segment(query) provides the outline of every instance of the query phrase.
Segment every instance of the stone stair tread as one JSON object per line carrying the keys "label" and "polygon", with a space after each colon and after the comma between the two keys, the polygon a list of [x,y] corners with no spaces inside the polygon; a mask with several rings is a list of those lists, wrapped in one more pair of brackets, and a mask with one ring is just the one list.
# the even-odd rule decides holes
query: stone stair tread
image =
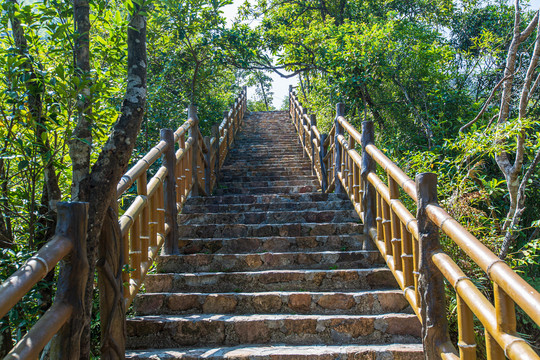
{"label": "stone stair tread", "polygon": [[195,268],[199,271],[231,271],[273,269],[287,269],[294,268],[298,269],[347,268],[373,268],[376,261],[380,255],[378,251],[356,250],[348,251],[321,251],[255,252],[239,254],[230,253],[214,254],[196,254],[162,255],[157,260],[158,272],[178,272],[191,271]]}
{"label": "stone stair tread", "polygon": [[325,269],[287,270],[233,271],[225,272],[171,273],[148,274],[146,280],[146,290],[152,292],[168,291],[183,292],[192,292],[211,287],[217,292],[234,291],[247,291],[252,292],[296,290],[323,291],[358,289],[385,289],[397,288],[397,282],[388,268],[381,267],[377,268],[323,270]]}
{"label": "stone stair tread", "polygon": [[230,292],[214,293],[200,292],[186,293],[164,292],[140,294],[134,302],[136,315],[202,313],[219,313],[250,314],[256,313],[267,314],[275,313],[344,314],[352,314],[412,313],[411,308],[400,290],[386,289],[378,289],[378,290],[318,292],[314,291],[274,291],[254,293],[250,292]]}
{"label": "stone stair tread", "polygon": [[345,209],[315,210],[292,210],[294,209],[274,211],[247,211],[235,213],[224,212],[212,213],[201,213],[187,212],[179,215],[178,219],[181,225],[200,225],[204,224],[221,225],[236,223],[241,223],[245,225],[266,224],[297,223],[332,223],[361,221],[354,209],[349,207]]}
{"label": "stone stair tread", "polygon": [[378,355],[377,359],[412,360],[419,360],[424,358],[421,344],[400,344],[378,345],[299,345],[295,346],[278,344],[270,346],[266,345],[247,345],[228,347],[173,349],[127,351],[126,359],[140,360],[153,359],[181,359],[188,360],[205,358],[209,360],[220,359],[251,360],[280,360],[309,359],[322,359],[327,360],[331,359],[350,360],[373,359]]}
{"label": "stone stair tread", "polygon": [[315,201],[317,202],[328,201],[328,199],[337,200],[344,200],[346,196],[334,194],[327,194],[320,192],[307,192],[305,193],[281,194],[245,194],[241,195],[237,194],[229,194],[207,197],[201,197],[203,196],[189,198],[187,202],[189,204],[229,204],[234,203],[239,204],[287,202],[306,201]]}
{"label": "stone stair tread", "polygon": [[299,212],[308,211],[321,211],[344,210],[353,209],[353,208],[349,200],[334,200],[336,201],[318,202],[308,202],[306,201],[294,203],[263,203],[241,204],[220,204],[192,205],[188,204],[184,205],[182,214],[192,214],[196,213],[213,214],[222,213],[235,214],[241,212],[290,212],[295,211]]}

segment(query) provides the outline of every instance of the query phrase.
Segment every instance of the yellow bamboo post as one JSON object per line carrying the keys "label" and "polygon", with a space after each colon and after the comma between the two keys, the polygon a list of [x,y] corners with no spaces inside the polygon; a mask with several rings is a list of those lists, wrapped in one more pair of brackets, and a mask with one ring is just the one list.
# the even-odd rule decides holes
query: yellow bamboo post
{"label": "yellow bamboo post", "polygon": [[401,223],[401,242],[402,248],[401,250],[402,266],[404,278],[404,286],[407,287],[414,286],[413,266],[413,259],[412,238],[411,234],[407,230],[406,224]]}
{"label": "yellow bamboo post", "polygon": [[427,205],[437,205],[437,178],[435,173],[423,173],[416,176],[416,188],[418,197],[417,216],[420,249],[419,280],[420,303],[422,323],[422,335],[425,359],[440,359],[439,347],[450,341],[448,330],[446,307],[444,278],[431,258],[434,253],[441,251],[438,228],[429,218],[426,211]]}
{"label": "yellow bamboo post", "polygon": [[157,209],[158,221],[157,232],[162,235],[161,236],[165,237],[165,218],[164,197],[164,187],[163,182],[160,182],[157,192],[157,202],[158,206]]}
{"label": "yellow bamboo post", "polygon": [[179,148],[184,150],[179,166],[177,166],[178,174],[178,183],[177,196],[178,194],[177,201],[179,203],[184,203],[186,196],[186,163],[187,155],[185,151],[186,144],[185,143],[185,132],[180,136],[179,143]]}
{"label": "yellow bamboo post", "polygon": [[[142,210],[141,221],[141,231],[140,235],[141,243],[141,262],[144,266],[148,265],[149,259],[148,252],[150,240],[150,221],[149,206],[148,201]],[[147,197],[147,175],[145,171],[137,180],[137,193],[142,196]]]}
{"label": "yellow bamboo post", "polygon": [[140,227],[140,223],[139,216],[136,216],[133,222],[133,224],[130,230],[130,256],[132,272],[131,277],[133,279],[137,282],[139,282],[141,278],[141,256]]}
{"label": "yellow bamboo post", "polygon": [[[497,283],[493,282],[494,298],[495,308],[497,323],[497,328],[499,331],[511,334],[516,334],[517,324],[515,310],[515,305],[513,301]],[[488,356],[491,359],[504,359],[504,351],[497,342],[490,339],[490,342]],[[485,341],[488,341],[487,336]]]}
{"label": "yellow bamboo post", "polygon": [[[401,248],[402,244],[401,243],[401,224],[400,220],[394,210],[390,206],[391,233],[392,237],[391,240],[392,248],[392,252],[394,260],[394,265],[396,270],[403,270],[402,263],[401,254],[402,256]],[[391,201],[390,205],[392,204],[392,200],[399,200],[399,188],[397,183],[388,173],[388,181],[389,193]]]}
{"label": "yellow bamboo post", "polygon": [[155,192],[149,200],[150,218],[149,225],[150,243],[150,247],[157,249],[157,235],[159,222],[158,221],[158,213],[157,208],[158,210],[157,192]]}
{"label": "yellow bamboo post", "polygon": [[212,152],[210,146],[210,139],[207,135],[203,138],[203,142],[207,150],[207,152],[203,154],[202,154],[206,160],[202,163],[204,167],[204,183],[205,191],[207,195],[210,195],[211,191],[212,175],[211,158]]}
{"label": "yellow bamboo post", "polygon": [[310,118],[310,142],[311,150],[312,170],[312,175],[316,175],[316,169],[315,171],[316,165],[316,156],[315,158],[316,153],[314,143],[315,139],[315,135],[314,128],[316,128],[317,124],[316,115],[311,113]]}
{"label": "yellow bamboo post", "polygon": [[489,331],[485,330],[486,352],[486,356],[487,360],[501,360],[506,359],[506,357],[503,350],[497,342],[489,332]]}
{"label": "yellow bamboo post", "polygon": [[476,345],[474,329],[474,322],[473,313],[459,294],[456,294],[457,300],[458,327],[459,337],[458,344],[460,356],[460,360],[476,360]]}
{"label": "yellow bamboo post", "polygon": [[[381,195],[378,191],[376,194],[376,199],[377,203],[376,208],[376,220],[377,236],[377,240],[380,241],[384,241],[384,232],[383,223],[382,204],[383,200]],[[386,255],[386,250],[385,248],[385,253],[382,255]]]}
{"label": "yellow bamboo post", "polygon": [[130,269],[131,265],[130,253],[129,232],[128,230],[124,235],[123,238],[123,255],[124,261],[128,267],[129,268],[122,272],[122,280],[124,284],[124,298],[125,298],[130,295],[129,294],[129,285],[131,277],[131,273]]}
{"label": "yellow bamboo post", "polygon": [[212,128],[212,135],[215,139],[214,146],[214,150],[213,150],[215,158],[212,164],[213,169],[213,173],[214,179],[213,186],[217,186],[217,185],[219,181],[220,161],[220,149],[219,142],[220,140],[219,125],[214,125]]}
{"label": "yellow bamboo post", "polygon": [[382,202],[382,214],[383,236],[385,247],[386,255],[390,255],[393,256],[392,238],[390,213],[390,209],[389,205],[383,197]]}

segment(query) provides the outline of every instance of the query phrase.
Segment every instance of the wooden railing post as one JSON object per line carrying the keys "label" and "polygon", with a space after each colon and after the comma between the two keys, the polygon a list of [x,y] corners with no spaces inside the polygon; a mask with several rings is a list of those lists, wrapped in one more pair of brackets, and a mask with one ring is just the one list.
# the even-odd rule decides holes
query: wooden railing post
{"label": "wooden railing post", "polygon": [[229,111],[224,111],[224,113],[223,115],[226,121],[225,122],[225,126],[224,131],[225,129],[225,135],[224,140],[226,143],[226,154],[228,154],[230,150],[230,127],[229,120],[230,122],[229,115]]}
{"label": "wooden railing post", "polygon": [[[117,200],[108,209],[101,231],[98,252],[98,260],[97,264],[100,312],[101,338],[101,347],[100,358],[107,360],[120,360],[125,351],[125,344],[126,340],[125,335],[126,330],[125,311],[124,288],[122,276],[124,264],[128,264],[128,259],[124,257],[124,245],[118,221]],[[144,252],[148,247],[142,246],[143,255],[141,260],[148,261],[148,257]],[[147,175],[142,175],[145,180]]]}
{"label": "wooden railing post", "polygon": [[422,336],[425,359],[441,359],[439,348],[445,343],[449,341],[448,328],[446,312],[444,278],[434,263],[432,257],[436,252],[441,251],[438,227],[429,219],[426,210],[429,204],[437,205],[437,178],[435,173],[423,173],[416,176],[416,188],[418,196],[417,215],[417,221],[419,237],[419,276],[420,310],[422,321]]}
{"label": "wooden railing post", "polygon": [[315,152],[315,144],[314,146],[315,134],[313,128],[317,126],[316,115],[311,113],[310,118],[310,133],[311,149],[312,169],[312,175],[315,175],[316,171],[315,170],[316,163]]}
{"label": "wooden railing post", "polygon": [[302,108],[302,112],[301,117],[299,123],[299,128],[301,129],[302,137],[302,141],[303,151],[302,153],[303,157],[305,156],[307,151],[306,146],[306,135],[305,130],[306,122],[305,115],[307,115],[308,109],[306,108]]}
{"label": "wooden railing post", "polygon": [[204,154],[203,154],[206,161],[205,169],[204,173],[205,179],[205,191],[207,195],[210,195],[211,191],[212,167],[211,169],[211,158],[212,152],[210,146],[210,139],[207,135],[203,139],[204,144],[207,150],[208,151]]}
{"label": "wooden railing post", "polygon": [[[374,127],[372,121],[364,121],[362,124],[362,161],[361,176],[363,187],[362,206],[364,214],[363,222],[364,232],[369,239],[370,230],[376,228],[376,216],[377,212],[376,203],[376,190],[372,184],[368,180],[368,175],[376,170],[376,163],[372,157],[368,153],[366,149],[367,146],[374,143]],[[364,249],[371,249],[375,248],[374,244],[369,240],[364,243]]]}
{"label": "wooden railing post", "polygon": [[338,194],[342,194],[344,191],[343,186],[339,178],[339,174],[342,169],[342,149],[340,144],[338,140],[338,136],[343,135],[343,128],[338,121],[337,118],[345,115],[345,104],[339,102],[336,106],[335,131],[335,157],[334,161],[335,193]]}
{"label": "wooden railing post", "polygon": [[328,186],[328,175],[325,163],[324,162],[324,158],[325,158],[327,154],[327,150],[325,146],[324,145],[328,136],[328,134],[321,134],[320,144],[320,148],[319,155],[318,153],[321,169],[321,185],[323,194],[327,190]]}
{"label": "wooden railing post", "polygon": [[212,162],[213,172],[213,176],[215,177],[214,186],[217,186],[219,180],[220,160],[220,148],[219,144],[220,140],[219,125],[213,125],[211,131],[212,137],[215,138],[214,147],[212,151],[215,157],[213,163]]}
{"label": "wooden railing post", "polygon": [[[170,129],[161,129],[160,135],[162,140],[166,142],[168,146],[162,157],[162,163],[167,169],[167,174],[164,181],[164,197],[165,223],[169,225],[170,230],[165,239],[163,249],[163,253],[166,255],[178,254],[179,252],[177,240],[177,223],[176,190],[175,167],[176,159],[174,145],[174,132]],[[197,186],[196,167],[197,163],[195,161],[193,170],[194,178],[194,190]],[[197,155],[198,145],[196,141],[194,143],[193,154]],[[196,130],[192,133],[195,138],[199,137],[195,127],[197,123],[193,124]]]}
{"label": "wooden railing post", "polygon": [[194,119],[194,123],[189,131],[189,137],[191,137],[193,142],[192,143],[191,159],[192,185],[192,196],[199,196],[198,170],[199,143],[198,118],[197,113],[197,109],[195,105],[189,105],[188,110],[188,118]]}
{"label": "wooden railing post", "polygon": [[51,342],[51,348],[50,352],[51,358],[57,359],[76,360],[80,359],[80,348],[81,336],[86,324],[84,317],[86,284],[89,266],[87,256],[86,238],[88,219],[88,203],[76,202],[67,203],[59,202],[57,206],[58,219],[56,230],[56,235],[60,235],[72,240],[73,246],[72,253],[62,260],[57,285],[57,291],[54,306],[65,304],[71,306],[73,310],[70,318],[63,326]]}

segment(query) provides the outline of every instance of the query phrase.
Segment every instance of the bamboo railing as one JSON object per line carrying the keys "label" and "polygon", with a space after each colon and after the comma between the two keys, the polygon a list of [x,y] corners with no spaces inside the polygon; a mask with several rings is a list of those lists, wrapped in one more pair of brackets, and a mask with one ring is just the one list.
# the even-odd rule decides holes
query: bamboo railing
{"label": "bamboo railing", "polygon": [[[116,204],[126,196],[131,187],[135,185],[137,195],[127,210],[118,217],[118,207],[109,210],[103,225],[99,246],[97,267],[100,301],[101,359],[125,359],[125,313],[143,283],[145,276],[159,253],[178,254],[177,216],[188,196],[210,195],[217,183],[220,169],[233,143],[247,109],[247,98],[245,87],[229,110],[225,112],[221,123],[212,128],[212,137],[203,137],[200,131],[196,108],[192,105],[188,110],[188,120],[175,131],[168,129],[161,129],[161,141],[123,175],[117,187],[117,201],[111,201]],[[79,360],[80,345],[78,341],[85,326],[84,298],[88,269],[88,260],[86,254],[86,237],[88,213],[88,203],[58,203],[58,219],[56,233],[51,240],[0,286],[0,319],[34,286],[62,260],[54,304],[38,321],[4,359],[37,359],[45,346],[51,341],[51,352],[60,359]],[[161,166],[150,179],[148,174],[150,167],[161,157]]]}
{"label": "bamboo railing", "polygon": [[[365,242],[364,248],[376,246],[394,275],[405,296],[423,325],[422,333],[425,356],[429,359],[452,359],[473,360],[477,356],[474,316],[478,319],[485,331],[487,359],[540,359],[538,355],[516,330],[516,305],[520,307],[535,324],[540,325],[540,294],[446,212],[437,202],[436,175],[432,173],[417,174],[415,181],[411,179],[379,149],[374,144],[374,130],[372,121],[362,122],[362,133],[358,132],[345,118],[343,104],[337,104],[334,125],[329,135],[319,134],[314,116],[309,116],[290,87],[289,95],[290,117],[298,133],[300,141],[325,192],[343,193],[349,197],[364,224],[364,232],[373,242]],[[441,231],[456,243],[487,275],[492,282],[494,298],[493,303],[481,292],[453,259],[442,249],[439,238]],[[445,298],[445,281],[455,291],[457,300],[458,336],[457,351],[448,334]],[[417,203],[416,217],[410,212],[401,201],[401,192]],[[387,177],[386,183],[377,174],[377,166]]]}
{"label": "bamboo railing", "polygon": [[74,333],[81,334],[83,328],[81,307],[84,299],[85,283],[81,283],[78,279],[85,279],[88,272],[88,263],[86,255],[86,239],[88,204],[79,202],[67,203],[57,203],[57,224],[55,235],[34,255],[12,275],[0,285],[0,318],[4,317],[31,289],[61,262],[57,291],[53,304],[38,321],[16,345],[4,359],[37,359],[40,353],[50,340],[55,337],[52,346],[62,359],[79,359],[79,349],[70,342]]}
{"label": "bamboo railing", "polygon": [[[201,136],[195,106],[188,109],[188,120],[174,132],[168,129],[161,129],[161,141],[130,169],[123,177],[117,187],[117,196],[119,200],[132,185],[136,184],[137,196],[129,208],[118,219],[124,252],[123,256],[131,271],[123,271],[123,283],[129,285],[124,288],[125,307],[129,306],[142,285],[145,276],[162,247],[165,254],[179,254],[176,230],[176,217],[189,195],[210,195],[217,182],[219,171],[233,143],[236,134],[239,129],[247,107],[246,91],[244,88],[229,111],[225,112],[221,124],[212,129],[212,138]],[[152,178],[148,179],[148,170],[160,156],[163,164]]]}

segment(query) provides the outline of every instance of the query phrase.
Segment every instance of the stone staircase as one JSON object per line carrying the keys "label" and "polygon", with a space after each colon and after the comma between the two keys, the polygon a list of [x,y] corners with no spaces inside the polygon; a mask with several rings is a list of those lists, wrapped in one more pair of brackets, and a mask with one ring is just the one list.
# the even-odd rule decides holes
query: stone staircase
{"label": "stone staircase", "polygon": [[136,315],[127,320],[129,359],[423,359],[420,337],[421,326],[410,310],[390,271],[386,268],[378,252],[361,250],[364,237],[358,216],[347,199],[331,194],[322,194],[298,143],[298,138],[285,112],[253,113],[246,117],[241,133],[222,170],[219,186],[211,197],[195,197],[188,200],[180,216],[179,243],[182,254],[177,256],[160,256],[156,274],[148,275],[145,284],[146,293],[138,294],[134,306]]}

